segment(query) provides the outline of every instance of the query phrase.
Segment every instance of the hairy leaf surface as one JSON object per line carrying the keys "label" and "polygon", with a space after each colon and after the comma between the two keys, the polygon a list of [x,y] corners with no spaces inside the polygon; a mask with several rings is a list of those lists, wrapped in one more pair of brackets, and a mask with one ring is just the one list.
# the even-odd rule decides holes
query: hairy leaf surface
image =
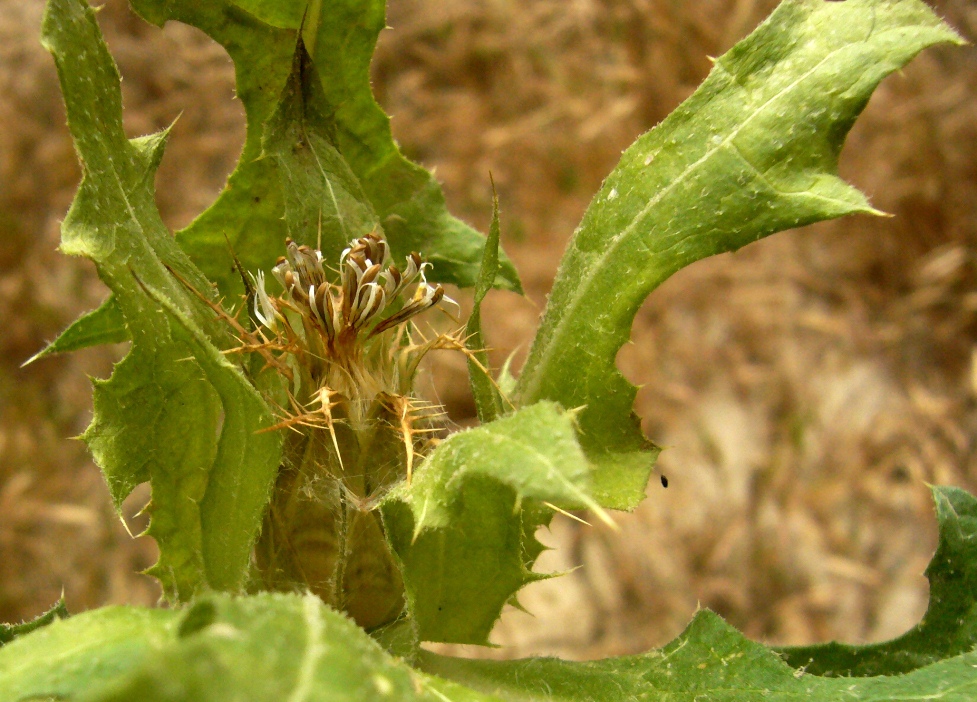
{"label": "hairy leaf surface", "polygon": [[[44,23],[44,42],[54,56],[61,81],[70,128],[83,169],[82,183],[62,227],[62,250],[94,260],[101,279],[110,287],[132,341],[131,352],[115,369],[109,381],[95,381],[94,418],[84,437],[107,480],[117,508],[136,485],[149,480],[152,490],[150,533],[158,542],[161,556],[153,570],[169,598],[184,599],[207,587],[239,587],[246,573],[247,561],[239,551],[219,554],[203,545],[216,537],[249,542],[254,539],[263,504],[231,503],[213,492],[225,489],[217,476],[229,475],[266,493],[279,459],[275,435],[253,438],[254,432],[271,424],[269,413],[242,374],[225,362],[217,363],[218,351],[234,342],[212,312],[187,286],[206,296],[212,292],[209,284],[171,237],[159,217],[153,191],[154,176],[165,142],[166,133],[130,140],[123,134],[119,75],[101,37],[93,12],[81,0],[50,0]],[[224,510],[202,521],[203,509],[217,502]],[[234,447],[255,449],[251,456]]]}
{"label": "hairy leaf surface", "polygon": [[[941,526],[939,546],[928,571],[934,584],[929,612],[919,627],[902,639],[912,645],[871,647],[872,677],[827,677],[789,667],[777,651],[748,640],[711,612],[699,611],[684,633],[665,647],[638,655],[583,662],[537,659],[486,661],[452,658],[421,651],[418,670],[387,654],[357,626],[310,595],[207,596],[183,611],[112,607],[55,621],[0,648],[0,700],[52,698],[104,702],[123,700],[220,702],[226,700],[350,700],[371,699],[532,702],[661,699],[675,702],[768,700],[830,702],[839,699],[876,702],[918,699],[965,702],[977,697],[977,656],[969,642],[977,616],[973,609],[973,545],[977,540],[977,500],[959,489],[935,489]],[[904,653],[926,651],[907,669]],[[959,621],[948,620],[951,609]]]}
{"label": "hairy leaf surface", "polygon": [[921,622],[904,635],[884,643],[858,646],[835,642],[821,645],[783,648],[780,652],[786,663],[812,674],[850,677],[859,676],[892,675],[912,671],[948,657],[971,651],[977,644],[977,500],[965,491],[951,487],[933,487],[940,536],[938,548],[926,572],[930,585],[930,600],[928,609]]}
{"label": "hairy leaf surface", "polygon": [[[418,626],[421,640],[484,644],[505,603],[524,585],[546,576],[529,571],[539,550],[533,535],[537,526],[546,523],[553,512],[537,508],[545,500],[564,509],[599,508],[590,496],[589,466],[576,440],[573,419],[553,403],[543,402],[481,427],[455,434],[444,441],[418,470],[411,485],[398,488],[381,505],[388,539],[402,565],[410,615]],[[531,515],[530,523],[523,524],[523,514]]]}
{"label": "hairy leaf surface", "polygon": [[99,688],[138,668],[160,651],[172,636],[173,622],[181,616],[178,611],[114,606],[83,613],[64,619],[58,620],[29,635],[21,637],[0,649],[0,699],[11,702],[23,700],[78,700],[85,692]]}
{"label": "hairy leaf surface", "polygon": [[[233,272],[225,235],[247,270],[269,269],[281,254],[286,233],[302,244],[316,244],[319,208],[327,225],[336,205],[313,188],[303,210],[315,211],[299,236],[298,221],[286,222],[281,216],[295,211],[288,199],[306,195],[289,188],[309,186],[310,174],[281,167],[281,157],[263,151],[263,144],[292,69],[300,25],[303,40],[321,79],[322,92],[312,96],[315,110],[328,132],[327,141],[343,163],[319,164],[329,171],[327,179],[342,178],[346,163],[361,183],[397,258],[418,250],[435,264],[430,276],[440,281],[472,286],[477,275],[483,236],[448,214],[440,187],[428,171],[402,157],[393,140],[388,119],[375,101],[370,90],[369,65],[379,31],[384,27],[384,0],[344,0],[323,5],[296,0],[271,3],[249,1],[132,0],[137,12],[158,26],[173,18],[199,28],[227,49],[237,71],[237,93],[247,113],[247,136],[239,164],[216,203],[176,237],[194,260],[224,294],[240,293],[240,282]],[[511,264],[505,259],[496,284],[518,290],[518,278]],[[327,239],[326,260],[335,260],[342,249]],[[295,125],[273,128],[279,136],[286,136]]]}
{"label": "hairy leaf surface", "polygon": [[499,267],[499,250],[500,228],[497,196],[493,196],[493,216],[488,236],[485,243],[481,267],[475,286],[472,311],[466,325],[466,345],[472,355],[468,360],[468,367],[470,382],[479,420],[483,423],[492,421],[504,415],[507,409],[505,401],[492,377],[489,361],[481,326],[481,304],[491,288]]}
{"label": "hairy leaf surface", "polygon": [[939,545],[927,571],[931,584],[929,609],[920,624],[905,635],[887,643],[865,646],[828,645],[774,650],[747,639],[712,612],[700,610],[683,634],[663,648],[639,655],[581,663],[542,659],[494,662],[449,658],[422,651],[418,664],[423,671],[507,700],[552,701],[659,699],[676,700],[809,700],[813,702],[840,700],[894,700],[925,699],[962,702],[977,697],[977,655],[974,651],[977,627],[977,589],[974,584],[977,541],[977,499],[959,488],[934,487],[940,531]]}
{"label": "hairy leaf surface", "polygon": [[537,336],[519,380],[517,396],[523,406],[545,398],[569,408],[584,407],[580,419],[582,445],[598,466],[594,490],[605,506],[631,509],[641,498],[654,458],[632,409],[636,390],[615,367],[616,353],[627,340],[636,311],[650,292],[674,272],[703,257],[736,249],[777,231],[851,213],[874,213],[863,195],[837,177],[837,158],[846,135],[880,80],[906,63],[922,49],[935,43],[961,40],[918,0],[787,0],[755,32],[717,60],[706,81],[683,105],[629,148],[592,201],[565,254]]}
{"label": "hairy leaf surface", "polygon": [[977,675],[973,674],[977,653],[970,652],[925,666],[905,675],[855,679],[818,677],[792,669],[767,647],[747,639],[712,612],[704,610],[698,613],[684,633],[666,647],[640,655],[580,663],[550,658],[497,662],[444,657],[422,651],[421,668],[434,676],[451,679],[454,683],[512,702],[611,700],[624,702],[637,699],[666,700],[673,702],[751,702],[755,700],[829,702],[844,700],[881,702],[916,699],[964,702],[977,696]]}
{"label": "hairy leaf surface", "polygon": [[352,240],[360,238],[376,228],[378,219],[359,181],[333,143],[335,128],[330,119],[319,111],[326,103],[317,70],[303,43],[300,39],[296,48],[289,77],[276,110],[266,125],[263,148],[266,157],[275,159],[283,185],[285,208],[284,220],[290,236],[297,241],[304,241],[313,236],[311,243],[318,249],[335,255],[331,260],[338,260],[339,254]]}
{"label": "hairy leaf surface", "polygon": [[[315,595],[264,595],[244,598],[208,596],[183,611],[114,607],[90,612],[57,623],[0,650],[0,699],[14,701],[52,698],[90,702],[130,701],[155,702],[216,702],[242,700],[257,702],[329,702],[373,700],[444,701],[445,696],[429,692],[430,678],[385,653],[376,642],[344,616],[328,608]],[[475,701],[493,699],[459,687],[460,694],[449,699]]]}
{"label": "hairy leaf surface", "polygon": [[60,333],[57,338],[25,362],[25,366],[41,358],[51,355],[69,352],[100,345],[126,342],[129,338],[124,317],[120,308],[113,297],[109,296],[99,307],[81,316]]}

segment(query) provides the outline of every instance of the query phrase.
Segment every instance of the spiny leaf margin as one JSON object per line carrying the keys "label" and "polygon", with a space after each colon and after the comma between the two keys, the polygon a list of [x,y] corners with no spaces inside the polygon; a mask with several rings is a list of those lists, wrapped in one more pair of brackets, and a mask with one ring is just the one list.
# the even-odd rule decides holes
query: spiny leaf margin
{"label": "spiny leaf margin", "polygon": [[864,645],[853,645],[836,642],[806,646],[779,648],[779,653],[789,665],[815,675],[846,677],[863,677],[906,673],[947,658],[973,650],[977,644],[977,499],[960,488],[936,486],[932,488],[939,528],[938,548],[925,573],[930,585],[929,606],[921,622],[903,635],[887,642]]}
{"label": "spiny leaf margin", "polygon": [[674,272],[699,259],[738,248],[777,231],[851,213],[875,213],[862,194],[837,177],[838,154],[849,130],[880,80],[905,64],[922,49],[941,42],[962,42],[919,0],[787,0],[752,34],[715,61],[715,67],[697,91],[658,126],[638,139],[626,152],[591,203],[564,256],[540,328],[519,379],[515,398],[523,406],[546,398],[569,408],[584,406],[580,419],[582,445],[596,465],[595,491],[604,506],[631,510],[642,497],[657,449],[644,437],[633,409],[636,390],[616,368],[615,356],[628,337],[636,312],[649,293]]}
{"label": "spiny leaf margin", "polygon": [[[574,417],[549,401],[540,403],[474,429],[458,432],[441,443],[416,472],[412,484],[405,484],[392,491],[380,505],[388,541],[401,566],[408,600],[408,614],[418,629],[419,640],[484,644],[504,605],[525,585],[548,576],[529,570],[539,549],[533,533],[552,516],[552,508],[539,508],[546,501],[562,509],[593,509],[603,513],[590,495],[590,467],[576,439]],[[531,515],[531,523],[524,523],[524,515]]]}
{"label": "spiny leaf margin", "polygon": [[[290,72],[300,27],[303,40],[315,63],[325,91],[317,112],[331,120],[333,145],[359,179],[379,217],[393,252],[399,259],[415,249],[434,264],[430,279],[470,287],[476,278],[483,236],[448,213],[440,186],[428,171],[404,158],[394,142],[388,118],[376,102],[370,88],[369,65],[378,35],[385,25],[385,0],[345,0],[330,3],[326,12],[319,3],[296,0],[275,3],[223,0],[201,3],[190,0],[130,0],[133,7],[145,19],[160,26],[173,19],[201,29],[226,49],[236,67],[237,93],[247,115],[247,136],[239,163],[218,200],[176,237],[192,258],[225,295],[240,293],[240,282],[231,274],[225,235],[248,270],[268,270],[279,255],[288,229],[282,218],[289,179],[262,150],[265,131]],[[514,267],[505,257],[496,284],[517,291],[521,290]],[[298,239],[299,243],[315,245],[316,229],[312,228]],[[337,258],[341,250],[323,252],[328,261]]]}
{"label": "spiny leaf margin", "polygon": [[[116,367],[109,381],[95,380],[93,421],[83,436],[105,476],[117,508],[136,485],[149,480],[152,490],[150,534],[160,544],[160,560],[151,571],[160,579],[168,599],[184,600],[209,587],[239,589],[247,571],[247,560],[235,551],[207,559],[204,544],[223,533],[252,539],[258,517],[242,514],[235,506],[205,524],[202,510],[216,499],[209,490],[211,480],[228,472],[255,481],[274,470],[279,460],[268,436],[257,443],[248,437],[269,424],[267,408],[255,403],[226,402],[231,385],[241,393],[255,392],[241,374],[227,364],[215,369],[213,358],[234,341],[205,301],[212,292],[209,283],[174,241],[160,219],[153,194],[154,175],[163,153],[167,132],[129,140],[123,131],[120,75],[101,36],[93,11],[81,0],[50,0],[45,14],[42,41],[55,57],[70,127],[83,172],[82,182],[62,226],[62,251],[90,258],[114,296],[101,310],[117,304],[133,343],[129,354]],[[228,449],[229,445],[251,446],[268,444],[251,457]]]}
{"label": "spiny leaf margin", "polygon": [[[825,677],[790,668],[774,650],[748,640],[710,611],[699,611],[684,632],[667,646],[642,654],[585,662],[535,658],[510,661],[477,661],[421,652],[415,670],[385,652],[361,630],[313,596],[265,594],[249,597],[205,596],[184,610],[109,607],[55,622],[0,649],[0,699],[22,699],[48,696],[92,702],[113,702],[135,698],[155,702],[192,699],[207,702],[245,698],[259,702],[284,699],[327,700],[387,698],[409,700],[572,702],[595,700],[666,699],[681,702],[705,699],[727,702],[758,699],[791,701],[802,697],[813,702],[848,699],[866,702],[924,698],[949,702],[966,702],[977,696],[977,652],[945,650],[911,671],[865,677]],[[929,572],[971,571],[971,546],[977,539],[977,499],[955,488],[935,488],[941,520],[941,540]],[[925,635],[937,643],[942,631],[930,629]],[[977,616],[967,613],[968,626]]]}

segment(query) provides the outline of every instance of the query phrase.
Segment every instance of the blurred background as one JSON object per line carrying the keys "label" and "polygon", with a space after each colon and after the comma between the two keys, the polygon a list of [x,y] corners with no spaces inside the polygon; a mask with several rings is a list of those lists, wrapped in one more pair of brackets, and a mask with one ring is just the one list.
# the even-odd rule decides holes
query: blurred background
{"label": "blurred background", "polygon": [[[922,575],[937,541],[928,482],[977,488],[977,56],[971,47],[930,49],[882,84],[848,140],[841,173],[894,218],[855,217],[776,235],[737,252],[698,263],[667,281],[642,308],[618,365],[641,388],[637,405],[646,433],[665,448],[658,466],[670,481],[666,491],[654,477],[646,501],[633,514],[617,515],[620,533],[559,518],[541,538],[556,549],[543,555],[540,569],[574,572],[529,588],[520,599],[533,616],[511,610],[492,637],[509,648],[493,655],[554,654],[582,658],[641,651],[678,635],[698,606],[712,608],[750,636],[767,642],[870,641],[895,636],[916,623],[926,608],[928,586]],[[525,355],[563,248],[590,198],[625,148],[692,92],[716,57],[755,27],[776,5],[772,0],[392,0],[373,66],[375,92],[406,155],[437,171],[453,212],[485,231],[491,215],[490,171],[499,191],[504,246],[518,267],[527,295],[494,292],[485,304],[486,328],[497,366],[514,351],[517,365]],[[63,591],[72,612],[111,603],[153,604],[160,594],[152,580],[135,573],[155,561],[153,541],[131,538],[115,515],[102,479],[77,437],[91,418],[90,376],[106,377],[126,347],[101,348],[18,367],[79,314],[98,305],[106,293],[89,262],[57,254],[58,228],[79,179],[51,59],[38,43],[42,1],[0,2],[0,621],[27,619],[51,605]],[[222,49],[197,30],[172,23],[160,31],[133,15],[121,0],[109,0],[98,17],[121,70],[129,135],[160,130],[180,114],[158,176],[158,206],[171,229],[185,226],[217,196],[244,140],[243,110],[233,95],[233,68]],[[463,360],[445,356],[432,371],[439,396],[459,424],[474,416]],[[977,35],[977,6],[965,0],[939,0],[933,7],[972,43]],[[148,495],[141,491],[124,505],[129,524]]]}

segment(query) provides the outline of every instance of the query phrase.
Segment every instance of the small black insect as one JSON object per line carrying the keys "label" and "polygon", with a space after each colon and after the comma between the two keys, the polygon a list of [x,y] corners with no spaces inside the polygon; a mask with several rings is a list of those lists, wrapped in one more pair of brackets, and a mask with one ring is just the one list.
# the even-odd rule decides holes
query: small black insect
{"label": "small black insect", "polygon": [[661,475],[660,478],[661,483],[663,488],[668,488],[668,479],[665,475]]}

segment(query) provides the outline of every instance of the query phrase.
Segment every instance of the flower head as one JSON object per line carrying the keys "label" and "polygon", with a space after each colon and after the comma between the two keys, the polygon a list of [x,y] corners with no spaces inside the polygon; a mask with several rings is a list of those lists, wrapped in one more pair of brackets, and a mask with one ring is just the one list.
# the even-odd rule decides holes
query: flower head
{"label": "flower head", "polygon": [[388,244],[380,234],[372,232],[351,242],[338,259],[338,279],[329,277],[321,252],[288,239],[285,254],[270,271],[284,290],[278,298],[268,294],[263,273],[254,276],[256,291],[253,306],[254,316],[265,332],[274,334],[274,344],[292,358],[282,359],[282,365],[301,376],[292,391],[297,396],[310,396],[324,387],[353,401],[367,402],[380,393],[408,396],[419,357],[433,344],[413,344],[404,324],[421,313],[444,302],[455,304],[445,293],[441,285],[427,283],[425,272],[432,266],[417,253],[408,254],[400,268],[392,262]]}
{"label": "flower head", "polygon": [[[339,262],[339,283],[332,283],[327,280],[321,252],[288,240],[286,256],[279,259],[271,272],[286,291],[281,301],[292,307],[310,321],[329,349],[353,342],[364,332],[370,338],[400,325],[416,315],[446,299],[442,286],[427,283],[424,269],[431,266],[417,253],[411,253],[406,259],[403,271],[390,262],[389,248],[385,240],[377,233],[371,233],[354,241],[342,252]],[[264,276],[258,273],[255,315],[261,323],[273,331],[280,316],[272,311],[273,306],[264,287]],[[413,292],[401,307],[401,298],[413,285]]]}

